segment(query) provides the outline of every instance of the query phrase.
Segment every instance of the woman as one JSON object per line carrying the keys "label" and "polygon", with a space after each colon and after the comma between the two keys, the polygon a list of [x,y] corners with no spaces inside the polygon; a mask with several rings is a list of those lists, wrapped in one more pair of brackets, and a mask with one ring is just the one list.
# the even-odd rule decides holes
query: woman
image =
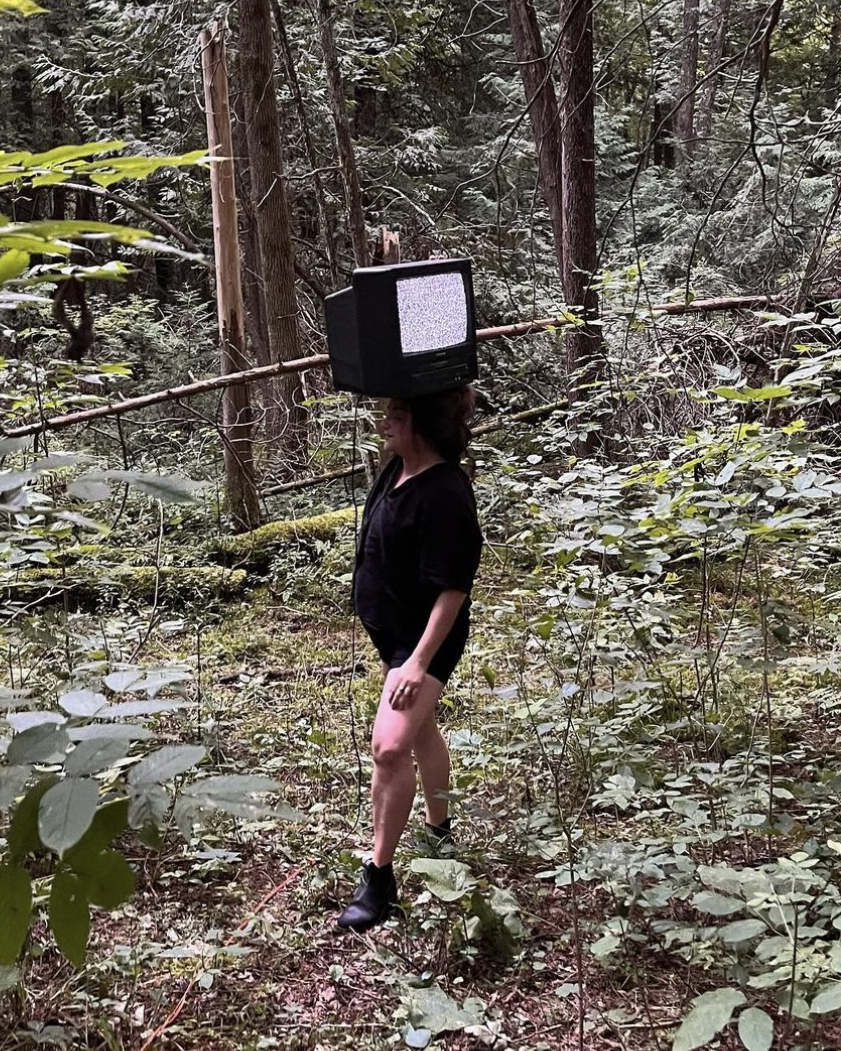
{"label": "woman", "polygon": [[374,858],[364,865],[360,887],[338,920],[339,926],[361,932],[386,920],[398,895],[391,861],[409,818],[416,789],[416,762],[426,803],[426,822],[431,835],[443,841],[450,836],[447,800],[440,795],[449,789],[450,763],[447,746],[436,724],[435,709],[446,682],[464,651],[469,631],[469,596],[479,561],[482,540],[471,483],[459,464],[468,444],[474,405],[473,388],[463,388],[389,403],[383,430],[386,450],[394,455],[378,478],[366,502],[354,574],[354,607],[383,660],[385,681],[373,732],[372,747],[374,766],[372,793],[374,829]]}

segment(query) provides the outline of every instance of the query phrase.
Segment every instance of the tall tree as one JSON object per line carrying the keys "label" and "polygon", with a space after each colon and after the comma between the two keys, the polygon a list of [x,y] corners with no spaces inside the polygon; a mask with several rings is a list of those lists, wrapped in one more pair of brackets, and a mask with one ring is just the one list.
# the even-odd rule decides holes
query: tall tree
{"label": "tall tree", "polygon": [[334,124],[347,209],[350,233],[356,265],[362,267],[369,265],[370,258],[359,177],[349,124],[347,101],[333,30],[333,18],[330,0],[318,0],[318,13],[321,44],[327,78],[328,95]]}
{"label": "tall tree", "polygon": [[513,42],[525,91],[532,129],[538,155],[539,176],[543,194],[550,216],[559,270],[563,278],[562,128],[560,114],[549,62],[545,54],[536,13],[531,0],[508,0],[508,14]]}
{"label": "tall tree", "polygon": [[717,0],[716,5],[705,73],[705,81],[701,89],[697,105],[696,131],[699,140],[704,141],[708,140],[711,134],[713,113],[719,78],[715,71],[721,63],[723,57],[730,15],[731,0]]}
{"label": "tall tree", "polygon": [[[214,249],[220,345],[220,370],[224,375],[246,369],[244,314],[241,278],[226,55],[224,33],[218,22],[203,32],[200,38],[209,147],[211,155],[221,158],[211,165],[211,185],[213,208]],[[225,388],[222,404],[222,434],[224,442],[227,505],[236,529],[243,532],[259,525],[260,512],[253,465],[254,420],[247,385],[237,385]]]}
{"label": "tall tree", "polygon": [[699,20],[700,0],[683,0],[683,33],[676,119],[676,129],[683,160],[691,157],[695,149],[695,103],[699,48]]}
{"label": "tall tree", "polygon": [[598,317],[598,298],[593,282],[597,261],[594,98],[593,19],[590,0],[560,0],[561,35],[559,53],[562,86],[563,186],[563,280],[566,303],[581,314],[585,322],[569,335],[567,345],[568,372],[578,374],[577,387],[597,376],[597,357],[600,347],[600,329],[593,323]]}
{"label": "tall tree", "polygon": [[[269,0],[239,0],[240,47],[239,66],[246,124],[252,204],[263,271],[260,284],[264,297],[270,362],[293,360],[300,356],[300,347],[294,261],[289,210],[285,190],[281,136],[274,73],[272,13]],[[267,392],[266,433],[270,448],[292,463],[302,460],[306,441],[306,424],[299,373],[277,378]]]}

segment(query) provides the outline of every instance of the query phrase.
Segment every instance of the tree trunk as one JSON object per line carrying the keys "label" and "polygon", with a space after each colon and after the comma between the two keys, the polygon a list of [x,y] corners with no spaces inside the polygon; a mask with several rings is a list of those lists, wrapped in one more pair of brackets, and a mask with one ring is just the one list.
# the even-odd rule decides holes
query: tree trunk
{"label": "tree trunk", "polygon": [[682,158],[689,159],[695,151],[695,100],[699,47],[699,14],[700,0],[684,0],[683,11],[683,38],[681,54],[681,66],[678,91],[678,107],[676,115],[676,127]]}
{"label": "tree trunk", "polygon": [[330,279],[331,291],[339,288],[340,280],[336,250],[334,225],[326,203],[326,196],[320,171],[321,163],[310,131],[310,127],[299,79],[297,74],[280,3],[276,0],[272,0],[273,13],[279,41],[284,73],[296,107],[307,156],[313,175],[313,185],[319,225],[320,239],[326,250]]}
{"label": "tree trunk", "polygon": [[544,198],[550,215],[559,270],[563,279],[562,139],[560,114],[549,63],[545,55],[536,14],[531,0],[508,0],[508,12],[511,32],[525,91],[531,124],[538,155],[539,175]]}
{"label": "tree trunk", "polygon": [[330,0],[318,0],[318,12],[321,44],[327,78],[328,92],[334,124],[347,208],[350,233],[355,261],[358,267],[368,266],[370,258],[361,191],[347,112],[347,102],[334,38]]}
{"label": "tree trunk", "polygon": [[[301,356],[291,226],[284,181],[282,149],[274,72],[272,18],[269,0],[239,0],[240,68],[246,124],[253,209],[263,267],[261,286],[265,303],[270,356],[272,361],[289,361]],[[270,450],[291,467],[304,460],[306,444],[306,420],[299,374],[278,377],[267,394],[266,433]]]}
{"label": "tree trunk", "polygon": [[592,324],[598,317],[598,297],[592,283],[597,262],[594,99],[593,18],[589,0],[560,0],[561,39],[559,53],[562,83],[563,185],[563,280],[566,303],[586,322],[567,338],[567,369],[571,376],[571,401],[575,400],[575,391],[598,378],[600,371],[598,360],[601,343],[599,326]]}
{"label": "tree trunk", "polygon": [[[234,148],[235,176],[243,270],[242,279],[245,310],[245,327],[253,355],[260,367],[271,363],[265,301],[260,284],[263,267],[255,217],[252,202],[252,190],[246,131],[246,121],[241,90],[235,90],[231,97],[232,115],[232,140]],[[242,79],[239,70],[240,51],[235,62],[234,84],[242,86]],[[273,390],[268,382],[262,389],[266,391]]]}
{"label": "tree trunk", "polygon": [[[202,31],[200,38],[209,150],[211,155],[222,158],[211,165],[211,185],[213,212],[215,269],[221,356],[220,371],[225,374],[241,371],[247,367],[245,352],[244,312],[241,281],[232,143],[224,36],[219,23],[214,23],[209,30]],[[244,386],[231,386],[226,389],[222,401],[222,434],[224,442],[227,505],[237,532],[255,528],[260,522],[259,500],[254,477],[252,452],[254,427],[248,389]]]}
{"label": "tree trunk", "polygon": [[698,139],[702,141],[708,140],[711,134],[713,113],[718,83],[718,74],[713,72],[722,62],[730,14],[731,0],[718,0],[715,12],[706,68],[707,79],[702,87],[698,101],[696,128]]}

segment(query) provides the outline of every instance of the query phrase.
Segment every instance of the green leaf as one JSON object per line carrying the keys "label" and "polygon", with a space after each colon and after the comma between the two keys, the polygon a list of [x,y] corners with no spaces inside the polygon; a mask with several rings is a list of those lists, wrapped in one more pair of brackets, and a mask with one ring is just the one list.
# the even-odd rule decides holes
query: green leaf
{"label": "green leaf", "polygon": [[166,791],[158,785],[143,785],[133,789],[129,797],[128,821],[131,827],[137,829],[156,829],[164,822],[169,806],[170,800]]}
{"label": "green leaf", "polygon": [[58,703],[61,708],[72,716],[81,717],[91,717],[96,715],[107,706],[107,701],[103,694],[87,690],[77,690],[65,694],[60,697]]}
{"label": "green leaf", "polygon": [[401,998],[408,1008],[410,1024],[416,1029],[427,1029],[434,1035],[447,1031],[457,1031],[470,1026],[483,1024],[485,1017],[485,1006],[480,999],[468,999],[461,1006],[435,983],[429,987],[418,988],[408,987]]}
{"label": "green leaf", "polygon": [[31,775],[31,769],[28,765],[12,766],[0,769],[0,812],[11,806],[24,789]]}
{"label": "green leaf", "polygon": [[0,0],[0,15],[7,13],[15,13],[27,17],[39,14],[45,14],[49,11],[31,0]]}
{"label": "green leaf", "polygon": [[692,905],[700,911],[719,916],[730,915],[744,910],[744,903],[736,899],[731,898],[709,891],[701,891],[692,898]]}
{"label": "green leaf", "polygon": [[770,1016],[762,1010],[757,1008],[748,1008],[739,1014],[738,1025],[738,1033],[742,1043],[747,1051],[769,1051],[773,1044],[774,1030],[774,1023]]}
{"label": "green leaf", "polygon": [[723,398],[743,402],[765,401],[775,398],[789,396],[792,392],[792,388],[788,386],[769,386],[761,388],[746,387],[738,389],[730,387],[721,387],[713,388],[713,392]]}
{"label": "green leaf", "polygon": [[16,987],[20,983],[21,977],[20,971],[16,967],[0,965],[0,994],[4,993]]}
{"label": "green leaf", "polygon": [[432,1038],[432,1032],[428,1029],[417,1029],[408,1022],[404,1036],[406,1046],[413,1049],[423,1049],[428,1046]]}
{"label": "green leaf", "polygon": [[4,252],[0,257],[0,284],[16,278],[28,267],[30,259],[30,253],[23,251],[11,249]]}
{"label": "green leaf", "polygon": [[54,762],[62,759],[68,747],[69,739],[63,728],[54,724],[42,724],[23,731],[12,739],[7,754],[8,761],[13,764],[36,762]]}
{"label": "green leaf", "polygon": [[458,900],[474,890],[478,884],[468,865],[457,861],[445,859],[430,859],[421,858],[412,860],[411,867],[412,871],[422,876],[429,891],[441,900],[449,902]]}
{"label": "green leaf", "polygon": [[746,1003],[745,997],[740,991],[724,988],[695,997],[692,1008],[683,1021],[675,1036],[671,1051],[692,1051],[708,1043],[729,1024],[735,1009]]}
{"label": "green leaf", "polygon": [[206,750],[200,746],[178,745],[167,745],[150,754],[129,772],[128,779],[129,784],[135,787],[166,782],[192,768],[206,756]]}
{"label": "green leaf", "polygon": [[38,816],[41,800],[48,790],[59,781],[57,775],[49,775],[33,786],[16,807],[7,834],[7,845],[12,860],[19,860],[36,851],[41,847],[38,831]]}
{"label": "green leaf", "polygon": [[810,1011],[813,1014],[823,1014],[832,1012],[841,1009],[841,981],[825,987],[821,992],[816,995],[811,1004]]}
{"label": "green leaf", "polygon": [[744,919],[727,924],[719,929],[719,935],[724,942],[731,944],[746,941],[763,933],[767,930],[766,924],[758,919]]}
{"label": "green leaf", "polygon": [[88,776],[109,768],[115,763],[127,755],[129,747],[129,741],[119,738],[97,737],[79,743],[68,756],[65,765],[65,773],[72,776]]}
{"label": "green leaf", "polygon": [[188,504],[194,503],[197,499],[199,492],[205,488],[205,483],[196,482],[179,475],[168,475],[153,473],[145,473],[121,470],[111,470],[87,477],[95,477],[107,481],[125,482],[151,497],[165,503]]}
{"label": "green leaf", "polygon": [[84,478],[79,478],[69,484],[67,488],[68,497],[84,501],[97,501],[108,499],[111,494],[111,489],[107,482],[102,481],[88,480]]}
{"label": "green leaf", "polygon": [[67,958],[80,969],[84,964],[90,929],[90,911],[82,881],[75,875],[65,870],[60,870],[53,879],[49,905],[49,920],[57,945]]}
{"label": "green leaf", "polygon": [[48,790],[40,803],[38,821],[39,834],[43,844],[60,855],[79,841],[91,825],[99,799],[99,790],[96,782],[87,778],[68,777]]}
{"label": "green leaf", "polygon": [[135,874],[121,853],[115,850],[106,850],[96,854],[88,854],[74,863],[73,868],[81,880],[88,898],[91,903],[106,909],[115,909],[132,897],[135,889]]}
{"label": "green leaf", "polygon": [[32,907],[31,877],[24,868],[14,865],[0,866],[0,965],[11,966],[16,961],[25,941],[29,929]]}
{"label": "green leaf", "polygon": [[85,856],[100,854],[128,827],[129,801],[128,796],[112,801],[98,808],[89,828],[77,843],[65,853],[63,860],[72,868],[83,865]]}

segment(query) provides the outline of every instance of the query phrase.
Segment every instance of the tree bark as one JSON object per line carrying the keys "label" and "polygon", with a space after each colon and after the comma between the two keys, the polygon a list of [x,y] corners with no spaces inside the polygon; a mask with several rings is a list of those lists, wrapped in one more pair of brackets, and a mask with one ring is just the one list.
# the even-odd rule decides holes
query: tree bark
{"label": "tree bark", "polygon": [[593,17],[589,0],[560,0],[561,39],[559,52],[562,82],[563,156],[563,279],[566,304],[585,320],[567,338],[567,369],[571,379],[570,401],[577,400],[576,392],[599,377],[600,328],[592,323],[598,319],[598,297],[593,285],[597,259],[594,98]]}
{"label": "tree bark", "polygon": [[369,266],[370,258],[360,184],[347,111],[347,101],[334,38],[330,0],[318,0],[318,13],[321,45],[327,77],[328,93],[334,125],[347,209],[349,228],[355,262],[358,267]]}
{"label": "tree bark", "polygon": [[560,114],[549,62],[545,54],[536,13],[531,0],[508,0],[508,14],[512,37],[526,96],[530,119],[538,157],[539,176],[544,199],[549,212],[559,270],[563,280],[562,130]]}
{"label": "tree bark", "polygon": [[718,74],[713,72],[720,65],[723,58],[730,14],[731,0],[718,0],[715,12],[712,34],[710,40],[706,69],[707,79],[703,86],[698,100],[696,128],[697,136],[700,141],[707,141],[711,135],[713,114],[718,83]]}
{"label": "tree bark", "polygon": [[[275,361],[294,360],[300,356],[300,346],[294,261],[289,210],[284,182],[282,149],[274,72],[272,18],[269,0],[239,0],[240,66],[246,123],[252,203],[263,267],[260,283],[265,303],[270,360]],[[266,434],[271,454],[282,458],[292,468],[305,458],[306,422],[300,376],[296,373],[277,378],[266,392]]]}
{"label": "tree bark", "polygon": [[696,142],[695,131],[695,97],[697,78],[699,47],[699,16],[700,0],[684,0],[683,9],[683,39],[681,53],[681,66],[678,93],[678,107],[676,115],[676,127],[682,159],[688,159],[694,154]]}
{"label": "tree bark", "polygon": [[319,170],[322,166],[310,130],[309,121],[280,3],[276,0],[272,0],[272,4],[284,73],[296,107],[308,161],[313,173],[313,186],[321,238],[324,245],[327,256],[331,290],[335,290],[339,287],[340,279],[336,250],[334,225],[326,203],[326,196],[323,181]]}
{"label": "tree bark", "polygon": [[[217,310],[220,334],[220,371],[225,374],[243,371],[246,366],[243,298],[242,294],[227,71],[224,36],[220,23],[214,23],[210,29],[202,31],[200,38],[209,150],[212,156],[222,158],[211,165],[211,189],[212,193]],[[247,386],[233,385],[225,388],[222,403],[222,433],[224,444],[227,506],[237,532],[255,528],[260,522],[259,499],[254,477],[253,460],[254,421]]]}

